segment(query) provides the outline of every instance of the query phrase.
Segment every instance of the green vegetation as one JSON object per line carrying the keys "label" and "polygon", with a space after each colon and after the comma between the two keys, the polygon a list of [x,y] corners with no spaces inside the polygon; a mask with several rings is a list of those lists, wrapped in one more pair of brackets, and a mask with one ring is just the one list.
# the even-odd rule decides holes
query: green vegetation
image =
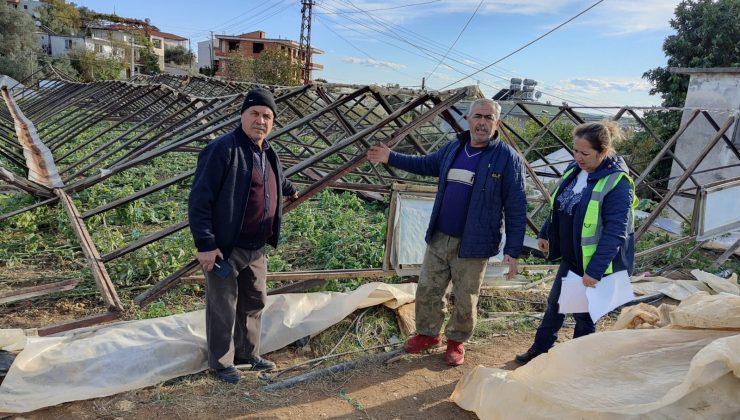
{"label": "green vegetation", "polygon": [[182,46],[178,46],[173,48],[167,47],[165,45],[165,62],[172,63],[179,65],[188,65],[192,64],[195,58],[194,53]]}
{"label": "green vegetation", "polygon": [[[689,80],[689,75],[670,73],[670,67],[698,68],[721,67],[740,67],[740,50],[737,43],[740,36],[740,3],[736,0],[684,0],[675,8],[675,17],[669,22],[676,33],[667,37],[663,45],[663,49],[668,59],[666,67],[656,67],[645,72],[642,76],[653,84],[651,95],[659,94],[663,100],[662,107],[684,107]],[[647,111],[644,118],[660,138],[665,141],[672,137],[680,126],[681,112]],[[643,156],[651,157],[656,155],[662,146],[652,141],[647,135],[638,135],[634,140],[634,145],[641,145],[640,149]],[[664,179],[670,172],[671,160],[665,159],[650,179]],[[660,186],[668,185],[665,180]]]}
{"label": "green vegetation", "polygon": [[34,32],[36,28],[30,16],[11,7],[5,2],[0,2],[0,74],[4,74],[20,81],[32,74],[37,65],[37,42]]}
{"label": "green vegetation", "polygon": [[265,49],[257,58],[245,57],[238,52],[232,52],[224,62],[224,77],[229,80],[275,85],[292,86],[301,84],[300,75],[300,65],[294,62],[287,52],[275,49]]}
{"label": "green vegetation", "polygon": [[72,3],[68,3],[64,0],[47,0],[44,5],[40,7],[40,16],[41,24],[58,34],[67,35],[73,35],[77,34],[82,23],[81,18],[81,14],[77,7]]}

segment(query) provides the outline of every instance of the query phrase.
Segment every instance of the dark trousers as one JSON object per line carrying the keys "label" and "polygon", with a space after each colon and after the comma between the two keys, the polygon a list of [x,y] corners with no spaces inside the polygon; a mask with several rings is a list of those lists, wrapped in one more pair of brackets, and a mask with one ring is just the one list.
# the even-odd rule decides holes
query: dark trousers
{"label": "dark trousers", "polygon": [[[558,337],[558,332],[564,323],[565,315],[558,313],[559,309],[558,301],[560,296],[562,282],[562,278],[565,277],[570,269],[570,265],[566,262],[562,262],[559,268],[547,301],[547,308],[540,325],[537,330],[534,343],[530,350],[537,352],[547,352],[554,344]],[[576,321],[573,338],[577,338],[595,332],[596,326],[588,313],[574,313],[573,316]]]}
{"label": "dark trousers", "polygon": [[227,278],[222,278],[211,272],[206,272],[206,330],[208,349],[208,364],[210,368],[219,369],[234,365],[234,358],[243,359],[259,355],[259,348],[261,328],[261,317],[266,301],[266,281],[267,266],[263,247],[257,250],[249,250],[236,247],[227,261],[234,269]]}

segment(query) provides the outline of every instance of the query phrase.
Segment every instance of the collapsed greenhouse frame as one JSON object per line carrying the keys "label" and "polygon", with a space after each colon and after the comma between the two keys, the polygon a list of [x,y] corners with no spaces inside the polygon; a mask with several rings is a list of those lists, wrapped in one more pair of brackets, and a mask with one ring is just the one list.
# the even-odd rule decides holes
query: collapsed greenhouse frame
{"label": "collapsed greenhouse frame", "polygon": [[[154,246],[188,227],[184,219],[142,235],[121,247],[101,253],[88,228],[88,219],[116,210],[176,185],[187,183],[195,171],[192,166],[110,202],[81,211],[74,197],[120,174],[180,154],[195,156],[206,143],[233,129],[239,121],[238,110],[247,91],[256,85],[218,80],[199,76],[138,76],[129,81],[81,83],[48,66],[32,76],[36,83],[2,86],[3,105],[0,110],[0,156],[8,167],[0,167],[0,178],[9,187],[32,196],[36,202],[0,216],[0,223],[43,206],[62,206],[108,310],[103,314],[38,330],[41,336],[117,318],[123,307],[106,265],[124,256],[148,246]],[[475,86],[438,92],[331,84],[316,84],[294,87],[265,86],[274,92],[278,108],[275,127],[268,139],[281,157],[286,174],[300,190],[299,199],[286,205],[285,212],[291,211],[327,188],[350,190],[371,199],[391,192],[394,184],[436,185],[433,180],[424,179],[384,165],[369,164],[364,153],[370,145],[382,141],[395,150],[423,155],[434,151],[463,130],[461,101],[484,97]],[[665,209],[670,209],[687,224],[692,224],[692,216],[675,208],[670,201],[676,196],[694,198],[703,186],[694,176],[709,151],[722,141],[733,153],[736,166],[740,166],[740,153],[727,134],[738,117],[737,112],[718,122],[707,109],[694,109],[671,139],[660,139],[633,107],[614,108],[613,121],[626,120],[663,146],[659,154],[649,158],[645,170],[637,171],[635,157],[627,160],[639,194],[649,194],[658,202],[636,233],[638,242]],[[585,122],[577,108],[564,104],[545,122],[531,110],[531,103],[518,102],[508,111],[518,110],[539,128],[534,137],[526,139],[502,116],[502,139],[519,151],[535,193],[528,198],[534,205],[528,216],[528,228],[537,233],[534,217],[547,210],[550,195],[545,181],[559,178],[558,162],[552,161],[537,147],[544,137],[554,138],[563,149],[572,154],[568,139],[560,138],[553,128],[559,120],[573,125]],[[681,134],[700,120],[709,123],[716,132],[692,162],[681,162],[671,151]],[[134,301],[144,307],[198,268],[196,260],[190,260],[140,293]],[[69,280],[50,284],[16,288],[0,295],[2,304],[74,288],[77,283]],[[387,271],[370,269],[273,274],[271,279],[285,280],[388,275]],[[668,158],[684,171],[665,188],[666,178],[656,179],[656,168]],[[664,251],[675,245],[698,239],[694,231],[639,253],[638,258]],[[656,111],[677,112],[682,110],[651,108]],[[533,163],[536,159],[545,163],[536,167]],[[720,259],[730,256],[733,246]],[[84,142],[78,139],[85,132]]]}

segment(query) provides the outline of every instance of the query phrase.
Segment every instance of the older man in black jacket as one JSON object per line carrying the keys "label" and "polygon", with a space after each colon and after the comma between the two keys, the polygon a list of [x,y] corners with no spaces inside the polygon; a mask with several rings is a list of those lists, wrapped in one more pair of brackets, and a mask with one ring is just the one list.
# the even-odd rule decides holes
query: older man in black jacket
{"label": "older man in black jacket", "polygon": [[268,370],[274,368],[275,364],[259,356],[259,348],[262,312],[266,299],[266,272],[265,244],[277,246],[280,230],[283,195],[295,199],[298,195],[291,182],[283,176],[278,156],[265,139],[273,128],[276,106],[272,93],[264,89],[256,89],[249,91],[241,108],[241,123],[238,127],[208,144],[200,153],[189,200],[189,224],[198,252],[198,259],[206,275],[206,332],[209,352],[208,363],[221,381],[238,384],[240,376],[234,364],[251,364],[253,370]]}

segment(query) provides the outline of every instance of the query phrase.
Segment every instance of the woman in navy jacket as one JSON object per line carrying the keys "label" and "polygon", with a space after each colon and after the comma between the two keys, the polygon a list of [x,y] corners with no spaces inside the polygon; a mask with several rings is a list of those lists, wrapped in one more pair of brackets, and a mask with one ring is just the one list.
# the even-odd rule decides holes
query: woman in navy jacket
{"label": "woman in navy jacket", "polygon": [[[565,316],[559,313],[558,302],[563,278],[570,271],[582,277],[584,286],[593,288],[605,275],[624,270],[632,274],[634,259],[634,236],[633,219],[634,187],[624,160],[615,154],[613,144],[620,136],[620,129],[615,121],[582,124],[574,128],[574,160],[565,171],[558,187],[552,196],[550,214],[539,233],[538,248],[552,260],[562,260],[548,299],[548,306],[536,334],[534,343],[527,352],[516,356],[516,361],[524,365],[535,357],[546,352],[554,345]],[[593,333],[595,329],[595,323],[588,313],[575,313],[574,338]]]}

